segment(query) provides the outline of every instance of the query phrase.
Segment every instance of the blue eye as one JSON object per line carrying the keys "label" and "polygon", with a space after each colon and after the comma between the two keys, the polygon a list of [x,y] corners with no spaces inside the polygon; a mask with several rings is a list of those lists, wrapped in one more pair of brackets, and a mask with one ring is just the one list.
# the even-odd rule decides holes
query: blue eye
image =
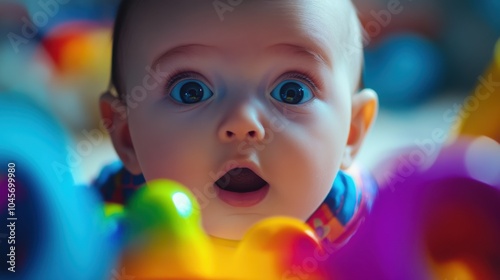
{"label": "blue eye", "polygon": [[271,93],[272,97],[277,100],[289,104],[301,104],[306,102],[312,99],[313,95],[311,90],[308,86],[301,82],[296,80],[285,80],[278,85]]}
{"label": "blue eye", "polygon": [[201,102],[206,100],[210,98],[213,94],[211,90],[202,82],[198,80],[194,79],[188,79],[180,82],[175,85],[170,94],[173,99],[179,102],[186,104],[193,104]]}

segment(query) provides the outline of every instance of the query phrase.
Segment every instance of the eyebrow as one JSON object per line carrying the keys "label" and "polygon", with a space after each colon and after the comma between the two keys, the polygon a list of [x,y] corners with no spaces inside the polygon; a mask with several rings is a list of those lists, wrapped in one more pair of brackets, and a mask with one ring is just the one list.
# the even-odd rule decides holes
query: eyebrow
{"label": "eyebrow", "polygon": [[292,54],[296,54],[308,57],[308,58],[313,59],[321,63],[330,68],[332,66],[332,62],[330,58],[322,48],[318,46],[314,46],[308,47],[294,44],[286,43],[278,43],[267,48],[274,50],[278,50]]}
{"label": "eyebrow", "polygon": [[[332,64],[330,57],[326,55],[326,52],[320,47],[315,45],[311,47],[308,47],[290,43],[278,43],[268,47],[267,50],[274,51],[278,51],[287,53],[292,54],[296,54],[304,56],[319,62],[330,68]],[[167,60],[176,56],[181,55],[191,55],[198,52],[203,51],[213,50],[217,47],[200,44],[188,44],[184,45],[180,45],[172,48],[166,51],[157,57],[153,62],[152,66],[154,67],[162,61]]]}
{"label": "eyebrow", "polygon": [[212,50],[216,48],[211,46],[200,44],[187,44],[185,45],[180,45],[172,48],[164,52],[157,57],[157,58],[153,60],[153,62],[152,66],[156,66],[158,64],[162,61],[167,60],[173,57],[180,55],[191,55],[198,52],[202,50],[205,51]]}

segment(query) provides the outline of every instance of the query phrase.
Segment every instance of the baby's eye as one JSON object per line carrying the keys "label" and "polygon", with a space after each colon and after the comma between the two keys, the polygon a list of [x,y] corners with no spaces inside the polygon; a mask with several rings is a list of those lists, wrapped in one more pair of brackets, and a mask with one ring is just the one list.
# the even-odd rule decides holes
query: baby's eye
{"label": "baby's eye", "polygon": [[279,84],[276,88],[272,90],[271,95],[275,100],[289,104],[301,104],[306,102],[312,99],[313,95],[311,90],[308,86],[301,82],[296,80],[285,80]]}
{"label": "baby's eye", "polygon": [[194,79],[186,79],[176,84],[172,90],[170,94],[173,99],[179,102],[186,104],[193,104],[201,102],[206,100],[210,98],[213,94],[211,90],[202,82],[198,80]]}

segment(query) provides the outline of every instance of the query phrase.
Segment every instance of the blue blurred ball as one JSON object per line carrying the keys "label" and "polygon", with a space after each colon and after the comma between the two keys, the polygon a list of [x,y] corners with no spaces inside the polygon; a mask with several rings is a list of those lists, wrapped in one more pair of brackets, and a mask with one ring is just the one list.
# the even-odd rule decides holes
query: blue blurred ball
{"label": "blue blurred ball", "polygon": [[16,221],[15,260],[16,274],[7,270],[5,258],[7,246],[2,241],[0,259],[3,265],[0,271],[0,279],[62,279],[102,279],[111,273],[111,261],[114,249],[106,243],[107,234],[103,227],[104,215],[102,205],[96,193],[85,187],[78,187],[74,184],[71,169],[79,167],[70,165],[67,161],[68,156],[66,149],[68,138],[66,133],[53,117],[27,97],[18,93],[0,92],[0,185],[1,191],[0,218],[7,222],[7,177],[8,163],[15,164],[15,213]]}
{"label": "blue blurred ball", "polygon": [[435,93],[443,79],[443,60],[439,50],[435,47],[433,43],[424,38],[414,35],[406,34],[404,35],[396,35],[386,39],[373,49],[367,49],[365,55],[365,64],[364,81],[366,87],[372,88],[378,92],[380,100],[381,106],[394,107],[408,107],[423,101],[431,95]]}

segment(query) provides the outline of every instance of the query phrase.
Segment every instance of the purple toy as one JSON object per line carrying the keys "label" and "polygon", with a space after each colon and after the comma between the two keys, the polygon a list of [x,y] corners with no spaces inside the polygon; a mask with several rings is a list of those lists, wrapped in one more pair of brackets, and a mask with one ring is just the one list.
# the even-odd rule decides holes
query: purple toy
{"label": "purple toy", "polygon": [[413,172],[408,168],[401,168],[402,158],[406,158],[406,162],[411,162],[410,153],[405,153],[400,159],[391,161],[376,173],[387,179],[381,182],[380,195],[374,204],[372,212],[359,227],[355,235],[341,248],[330,256],[331,275],[337,275],[341,279],[500,279],[500,156],[500,145],[491,139],[483,137],[476,139],[463,139],[443,149],[429,168],[414,166]]}

